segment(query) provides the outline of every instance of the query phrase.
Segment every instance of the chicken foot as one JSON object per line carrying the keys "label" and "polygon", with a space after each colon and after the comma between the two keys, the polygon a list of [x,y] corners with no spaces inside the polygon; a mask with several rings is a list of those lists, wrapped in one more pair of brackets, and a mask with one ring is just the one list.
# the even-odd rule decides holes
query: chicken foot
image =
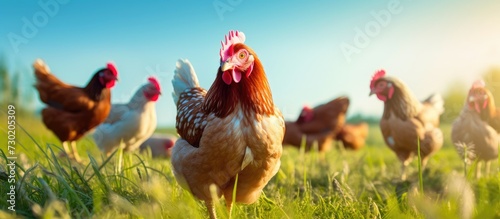
{"label": "chicken foot", "polygon": [[211,219],[215,219],[217,218],[216,213],[215,207],[212,201],[205,201],[205,204],[207,208],[209,215]]}
{"label": "chicken foot", "polygon": [[71,141],[70,143],[71,145],[71,149],[68,145],[68,142],[66,141],[62,143],[62,144],[64,151],[59,154],[60,157],[66,157],[66,155],[69,159],[74,160],[79,163],[83,162],[82,161],[78,153],[77,154],[76,143],[75,141]]}

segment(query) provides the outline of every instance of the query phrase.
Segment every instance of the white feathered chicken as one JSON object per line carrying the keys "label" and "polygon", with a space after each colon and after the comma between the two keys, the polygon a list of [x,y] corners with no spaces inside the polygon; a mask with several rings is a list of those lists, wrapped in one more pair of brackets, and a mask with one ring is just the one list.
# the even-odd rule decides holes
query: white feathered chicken
{"label": "white feathered chicken", "polygon": [[161,88],[156,78],[150,77],[147,84],[144,85],[138,90],[127,104],[113,104],[111,111],[105,122],[96,128],[96,130],[93,135],[94,140],[98,147],[109,156],[112,152],[121,146],[126,151],[132,151],[136,149],[152,135],[157,125],[157,120],[155,108],[155,103],[161,93]]}

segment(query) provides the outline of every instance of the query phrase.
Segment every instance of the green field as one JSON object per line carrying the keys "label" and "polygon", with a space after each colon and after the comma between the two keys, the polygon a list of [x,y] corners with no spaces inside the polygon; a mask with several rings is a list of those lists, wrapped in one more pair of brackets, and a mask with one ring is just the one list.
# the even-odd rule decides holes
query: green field
{"label": "green field", "polygon": [[[476,179],[471,171],[465,179],[463,164],[449,140],[450,125],[443,125],[446,140],[444,147],[430,159],[427,167],[419,178],[416,158],[408,169],[409,177],[407,181],[400,181],[400,164],[395,155],[383,143],[378,127],[372,127],[367,146],[359,151],[333,150],[325,154],[303,153],[294,148],[284,148],[281,169],[266,187],[257,203],[250,205],[235,204],[232,214],[234,218],[500,218],[500,183],[499,162],[494,162],[491,175]],[[3,176],[1,181],[0,218],[139,218],[208,218],[204,205],[179,186],[173,176],[170,161],[166,159],[153,159],[147,154],[122,154],[118,152],[108,159],[104,158],[89,137],[78,142],[79,153],[85,159],[85,164],[75,164],[57,156],[61,149],[58,140],[36,119],[24,120],[18,117],[16,156],[17,156],[16,210],[15,215],[8,209],[7,194],[11,185]],[[6,125],[1,125],[0,130],[2,148],[0,171],[7,171]],[[227,218],[223,199],[217,207],[219,218]],[[6,124],[5,115],[1,114],[0,124]],[[174,130],[163,128],[162,132]]]}

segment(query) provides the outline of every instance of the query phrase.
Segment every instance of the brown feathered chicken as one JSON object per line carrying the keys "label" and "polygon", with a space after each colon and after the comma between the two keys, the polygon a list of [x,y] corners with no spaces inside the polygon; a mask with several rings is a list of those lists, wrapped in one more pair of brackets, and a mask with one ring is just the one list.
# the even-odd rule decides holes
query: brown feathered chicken
{"label": "brown feathered chicken", "polygon": [[[263,188],[279,169],[284,131],[284,121],[280,112],[274,104],[271,92],[263,66],[254,51],[244,43],[246,37],[242,32],[230,31],[220,51],[220,65],[214,82],[208,91],[200,87],[194,69],[187,60],[179,60],[172,82],[174,89],[173,97],[177,108],[176,128],[180,137],[173,148],[172,155],[173,172],[177,180],[182,187],[191,191],[193,195],[204,201],[212,218],[216,217],[210,188],[212,184],[217,197],[225,196],[229,213],[233,202],[246,203],[254,203],[258,198]],[[235,201],[232,197],[235,184],[237,184]]]}
{"label": "brown feathered chicken", "polygon": [[346,123],[342,128],[340,132],[336,135],[335,139],[342,142],[345,149],[346,148],[347,149],[358,150],[364,147],[367,136],[368,136],[369,128],[368,124],[364,122],[360,123],[354,124],[348,124]]}
{"label": "brown feathered chicken", "polygon": [[349,106],[350,100],[346,97],[340,97],[323,104],[322,104],[313,108],[304,107],[299,117],[296,122],[300,127],[302,132],[307,133],[316,133],[323,132],[326,130],[332,130],[335,136],[340,130],[343,126],[345,122],[345,118],[347,110]]}
{"label": "brown feathered chicken", "polygon": [[442,148],[443,138],[442,132],[439,128],[439,117],[444,111],[442,97],[437,94],[432,95],[427,99],[422,102],[418,101],[403,82],[396,78],[385,75],[385,71],[382,70],[375,73],[370,84],[370,95],[375,94],[379,100],[384,101],[384,108],[383,115],[380,122],[380,128],[385,141],[389,148],[394,151],[399,159],[402,163],[402,179],[406,179],[405,167],[411,162],[411,158],[418,153],[418,142],[420,145],[420,152],[422,160],[422,166],[425,166],[431,154]]}
{"label": "brown feathered chicken", "polygon": [[290,145],[299,148],[301,145],[303,137],[305,137],[305,148],[308,152],[316,142],[320,152],[328,151],[331,148],[334,137],[339,133],[343,125],[344,125],[346,113],[349,105],[349,99],[345,97],[339,97],[329,102],[313,108],[306,106],[303,108],[298,118],[295,122],[287,121],[285,124],[286,128],[285,135],[283,142],[284,145]]}
{"label": "brown feathered chicken", "polygon": [[[485,86],[484,81],[476,81],[472,86],[468,94],[465,105],[459,116],[453,123],[451,136],[453,142],[456,146],[458,152],[462,157],[466,156],[470,160],[477,159],[486,163],[486,173],[489,174],[490,166],[490,161],[497,159],[498,155],[498,145],[499,141],[498,137],[498,128],[496,131],[489,123],[494,120],[496,110],[494,100],[492,94]],[[481,162],[479,162],[476,167],[476,177],[481,177]]]}
{"label": "brown feathered chicken", "polygon": [[[66,154],[71,158],[77,161],[81,160],[77,152],[76,145],[76,141],[81,138],[84,134],[104,121],[109,114],[111,106],[110,102],[111,94],[110,89],[116,84],[118,73],[116,68],[112,63],[108,63],[106,68],[101,69],[96,72],[85,87],[82,88],[69,85],[61,81],[52,74],[49,68],[41,59],[37,59],[33,64],[36,81],[35,87],[38,90],[41,101],[47,105],[42,111],[42,120],[46,127],[54,133],[62,143]],[[68,147],[68,142],[71,143],[71,153]]]}
{"label": "brown feathered chicken", "polygon": [[288,121],[284,123],[286,128],[285,135],[283,141],[283,146],[292,146],[300,149],[303,140],[305,140],[305,151],[310,151],[316,143],[318,151],[325,152],[323,151],[328,151],[331,147],[333,140],[334,136],[333,131],[327,130],[322,132],[307,134],[301,131],[300,126],[295,122]]}

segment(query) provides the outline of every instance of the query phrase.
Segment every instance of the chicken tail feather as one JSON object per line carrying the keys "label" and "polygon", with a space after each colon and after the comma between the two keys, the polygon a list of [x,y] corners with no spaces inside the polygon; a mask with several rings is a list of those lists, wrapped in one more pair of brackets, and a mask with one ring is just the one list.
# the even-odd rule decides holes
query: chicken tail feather
{"label": "chicken tail feather", "polygon": [[427,99],[423,101],[423,103],[427,103],[433,106],[434,109],[441,115],[444,111],[444,101],[441,95],[437,93],[435,94],[433,94],[427,98]]}
{"label": "chicken tail feather", "polygon": [[50,69],[45,63],[42,59],[37,59],[33,64],[34,70],[35,68],[35,73],[40,74],[50,74]]}
{"label": "chicken tail feather", "polygon": [[174,72],[174,76],[172,80],[172,83],[174,90],[172,95],[174,100],[174,103],[177,104],[177,103],[182,92],[183,92],[187,89],[193,88],[195,87],[199,87],[199,83],[194,69],[190,62],[186,59],[182,60],[183,59],[179,59],[176,64],[176,68]]}

